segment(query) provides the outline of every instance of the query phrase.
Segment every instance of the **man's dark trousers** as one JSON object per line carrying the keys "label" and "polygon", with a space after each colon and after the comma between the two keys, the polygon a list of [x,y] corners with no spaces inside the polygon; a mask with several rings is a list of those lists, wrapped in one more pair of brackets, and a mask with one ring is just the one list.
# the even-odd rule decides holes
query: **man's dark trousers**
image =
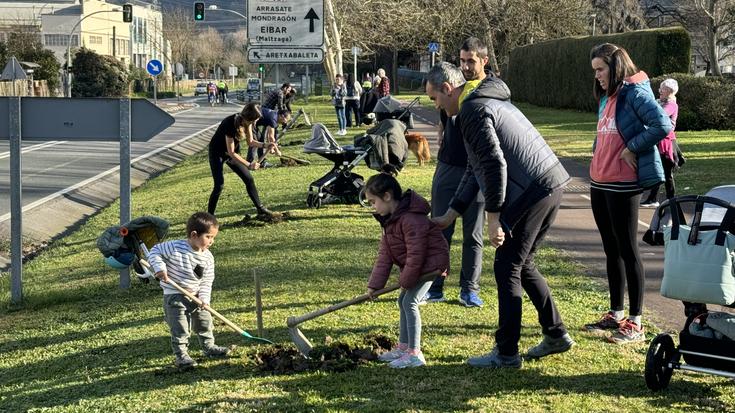
{"label": "man's dark trousers", "polygon": [[521,328],[523,290],[527,293],[537,311],[543,334],[553,338],[559,338],[567,332],[560,315],[555,305],[546,281],[534,264],[534,255],[555,218],[561,202],[563,190],[558,188],[548,196],[531,206],[514,226],[510,239],[507,233],[503,245],[497,249],[494,264],[495,277],[498,288],[499,326],[495,334],[496,344],[501,355],[517,355]]}

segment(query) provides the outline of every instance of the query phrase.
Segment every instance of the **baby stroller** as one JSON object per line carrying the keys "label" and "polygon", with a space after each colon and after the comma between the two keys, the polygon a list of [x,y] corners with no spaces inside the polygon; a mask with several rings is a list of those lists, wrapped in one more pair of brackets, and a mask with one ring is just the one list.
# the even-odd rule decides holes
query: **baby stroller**
{"label": "baby stroller", "polygon": [[369,168],[379,170],[386,164],[390,164],[396,171],[400,171],[406,161],[408,146],[404,136],[405,126],[397,120],[389,119],[380,123],[366,134],[356,136],[354,145],[340,146],[323,124],[317,123],[312,127],[312,137],[304,145],[304,152],[318,154],[334,163],[330,171],[320,178],[312,182],[309,186],[307,198],[307,206],[317,208],[327,203],[338,201],[345,203],[360,203],[363,207],[367,205],[363,192],[365,181],[364,177],[351,171],[364,160]]}
{"label": "baby stroller", "polygon": [[169,224],[166,220],[153,216],[144,216],[133,220],[121,226],[114,226],[107,228],[97,240],[97,247],[105,258],[105,262],[111,267],[119,269],[125,269],[132,266],[139,279],[146,284],[155,278],[154,274],[147,270],[140,264],[140,260],[145,259],[149,249],[163,240],[168,235]]}
{"label": "baby stroller", "polygon": [[404,123],[408,129],[414,129],[415,127],[413,116],[411,110],[419,101],[418,97],[415,98],[403,109],[400,102],[391,96],[386,96],[378,100],[373,110],[376,122],[380,122],[387,119],[397,119]]}
{"label": "baby stroller", "polygon": [[[715,187],[704,196],[690,195],[680,196],[664,201],[657,210],[643,240],[652,245],[665,245],[664,272],[660,293],[665,297],[683,300],[687,317],[683,330],[679,334],[678,348],[669,334],[663,333],[654,338],[648,349],[645,365],[645,382],[651,390],[660,390],[668,387],[674,369],[679,369],[735,378],[735,328],[728,329],[729,321],[735,327],[735,315],[719,312],[708,312],[706,305],[711,304],[735,307],[735,185]],[[703,320],[711,319],[711,327],[706,327]],[[687,216],[692,217],[687,225]]]}

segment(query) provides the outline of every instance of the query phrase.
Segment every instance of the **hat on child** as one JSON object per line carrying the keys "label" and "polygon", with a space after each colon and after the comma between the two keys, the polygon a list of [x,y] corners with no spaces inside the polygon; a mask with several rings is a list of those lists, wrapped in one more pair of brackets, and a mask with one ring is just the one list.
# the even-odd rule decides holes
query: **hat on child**
{"label": "hat on child", "polygon": [[672,94],[676,94],[678,91],[678,82],[674,79],[669,78],[669,79],[664,80],[660,85],[669,88],[672,92]]}

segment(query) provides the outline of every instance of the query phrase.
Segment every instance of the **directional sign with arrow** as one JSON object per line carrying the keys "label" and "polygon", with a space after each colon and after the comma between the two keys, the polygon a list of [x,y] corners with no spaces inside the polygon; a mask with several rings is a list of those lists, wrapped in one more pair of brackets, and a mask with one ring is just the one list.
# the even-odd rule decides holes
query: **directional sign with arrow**
{"label": "directional sign with arrow", "polygon": [[319,18],[313,8],[310,8],[309,12],[307,14],[304,19],[308,19],[310,20],[309,25],[309,32],[312,33],[314,32],[314,20],[319,20]]}
{"label": "directional sign with arrow", "polygon": [[249,45],[262,48],[267,47],[280,47],[293,49],[302,47],[311,49],[321,48],[324,43],[324,0],[248,0],[247,5],[248,37]]}
{"label": "directional sign with arrow", "polygon": [[162,72],[163,68],[163,64],[158,60],[154,59],[151,59],[146,66],[146,68],[149,74],[153,76],[157,76],[158,75]]}
{"label": "directional sign with arrow", "polygon": [[[24,140],[72,140],[117,141],[120,137],[119,125],[120,99],[110,98],[23,98],[21,116],[28,121],[23,124],[22,136]],[[131,141],[146,141],[174,123],[175,119],[170,115],[145,99],[131,99]],[[0,140],[9,139],[9,116],[0,116]],[[0,98],[0,113],[9,113],[8,98]],[[31,121],[44,118],[43,122]]]}

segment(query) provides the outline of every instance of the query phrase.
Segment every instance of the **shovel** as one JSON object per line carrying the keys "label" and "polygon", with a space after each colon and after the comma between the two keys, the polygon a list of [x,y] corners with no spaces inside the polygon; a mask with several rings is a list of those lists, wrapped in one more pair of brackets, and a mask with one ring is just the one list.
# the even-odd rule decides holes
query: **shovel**
{"label": "shovel", "polygon": [[[205,308],[208,312],[221,321],[233,330],[248,339],[259,341],[271,344],[273,344],[273,342],[267,339],[253,336],[235,324],[215,310],[209,306],[205,306],[201,300],[193,294],[180,286],[169,278],[170,279],[166,283],[174,288],[193,302],[202,308]],[[153,272],[149,263],[145,260],[141,259],[139,262],[144,269],[148,271]]]}
{"label": "shovel", "polygon": [[[298,317],[291,316],[287,318],[287,324],[290,336],[298,351],[304,356],[308,358],[308,356],[313,347],[311,343],[303,334],[297,326],[301,323],[341,309],[352,305],[361,303],[372,299],[368,294],[363,294],[348,300],[335,304],[326,308],[320,309]],[[399,289],[401,285],[395,284],[373,292],[372,298],[374,298]],[[441,274],[437,271],[426,274],[421,277],[420,282],[432,281]]]}

